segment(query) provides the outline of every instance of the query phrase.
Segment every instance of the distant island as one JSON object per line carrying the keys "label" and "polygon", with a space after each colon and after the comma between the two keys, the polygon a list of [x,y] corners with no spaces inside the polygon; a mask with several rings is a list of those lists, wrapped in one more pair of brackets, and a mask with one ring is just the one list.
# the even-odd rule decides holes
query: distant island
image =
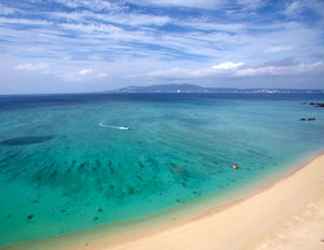
{"label": "distant island", "polygon": [[253,93],[268,94],[323,94],[324,90],[318,89],[287,89],[265,88],[253,88],[249,89],[229,88],[225,88],[205,87],[197,85],[189,84],[159,84],[161,85],[138,86],[130,86],[110,91],[106,91],[106,93],[228,93],[255,94]]}

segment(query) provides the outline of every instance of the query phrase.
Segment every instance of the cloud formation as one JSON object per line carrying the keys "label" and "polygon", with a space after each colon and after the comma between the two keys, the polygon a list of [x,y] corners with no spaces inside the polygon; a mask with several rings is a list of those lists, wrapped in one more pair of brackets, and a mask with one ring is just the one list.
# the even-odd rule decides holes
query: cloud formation
{"label": "cloud formation", "polygon": [[[7,84],[0,87],[0,93],[13,92],[21,92],[22,82],[26,87],[30,83],[30,92],[38,91],[31,86],[42,77],[46,77],[45,92],[47,85],[49,91],[56,90],[60,92],[104,90],[135,84],[169,83],[183,81],[192,83],[222,87],[277,87],[284,86],[302,88],[324,88],[322,80],[324,55],[324,2],[319,0],[293,0],[289,1],[251,0],[228,1],[224,0],[175,1],[167,0],[118,1],[100,0],[24,0],[18,1],[0,0],[0,52],[3,56],[0,60],[0,74],[9,76],[1,80],[11,79],[10,90]],[[269,83],[269,77],[276,77],[276,82]],[[299,80],[293,81],[291,77]]]}
{"label": "cloud formation", "polygon": [[15,68],[16,70],[23,71],[39,71],[48,70],[48,65],[44,63],[40,63],[34,64],[30,63],[27,63],[23,64],[18,64]]}
{"label": "cloud formation", "polygon": [[238,68],[243,66],[245,64],[241,62],[236,63],[232,62],[224,62],[222,63],[217,64],[211,67],[214,69],[219,70],[223,70],[227,71],[230,70],[234,70]]}

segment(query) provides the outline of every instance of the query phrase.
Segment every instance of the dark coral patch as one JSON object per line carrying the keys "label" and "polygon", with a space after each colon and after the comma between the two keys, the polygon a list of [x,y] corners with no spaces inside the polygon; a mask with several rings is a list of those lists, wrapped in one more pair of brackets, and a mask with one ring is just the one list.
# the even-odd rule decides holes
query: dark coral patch
{"label": "dark coral patch", "polygon": [[34,217],[34,215],[33,214],[29,214],[27,217],[28,220],[32,220]]}
{"label": "dark coral patch", "polygon": [[53,139],[55,137],[53,136],[26,136],[22,137],[17,137],[5,140],[0,141],[0,145],[14,146],[25,145],[37,144],[46,142]]}

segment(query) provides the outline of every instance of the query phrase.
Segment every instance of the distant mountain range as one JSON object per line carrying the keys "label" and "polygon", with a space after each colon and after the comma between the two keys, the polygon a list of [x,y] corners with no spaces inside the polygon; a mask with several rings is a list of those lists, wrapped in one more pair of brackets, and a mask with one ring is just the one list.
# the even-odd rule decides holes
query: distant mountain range
{"label": "distant mountain range", "polygon": [[198,85],[186,84],[165,84],[161,85],[139,86],[131,86],[111,91],[107,91],[107,93],[242,93],[251,94],[255,93],[274,94],[278,93],[281,94],[299,94],[297,93],[303,94],[307,93],[312,94],[318,94],[323,93],[324,95],[324,90],[314,89],[282,89],[260,88],[247,89],[229,88],[221,88],[203,87]]}

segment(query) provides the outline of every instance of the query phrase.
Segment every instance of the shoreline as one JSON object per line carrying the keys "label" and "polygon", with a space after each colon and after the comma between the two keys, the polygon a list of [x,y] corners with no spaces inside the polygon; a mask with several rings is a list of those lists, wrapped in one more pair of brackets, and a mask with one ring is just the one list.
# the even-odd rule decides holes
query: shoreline
{"label": "shoreline", "polygon": [[[310,176],[317,180],[324,180],[324,152],[320,152],[314,156],[307,158],[301,163],[264,178],[254,185],[249,185],[242,190],[230,192],[233,197],[222,200],[205,197],[193,204],[189,204],[172,209],[164,214],[150,217],[144,221],[136,221],[128,223],[122,223],[114,228],[102,226],[92,230],[57,237],[46,240],[23,242],[10,246],[0,248],[2,250],[32,249],[37,250],[60,250],[89,249],[93,250],[118,249],[197,249],[198,245],[202,249],[212,249],[201,245],[214,243],[222,249],[255,249],[243,247],[258,236],[259,232],[255,232],[251,235],[244,227],[251,227],[252,223],[242,223],[246,217],[252,220],[262,219],[261,221],[269,219],[257,217],[254,213],[264,213],[263,209],[273,213],[273,220],[279,223],[286,217],[297,216],[298,212],[290,213],[278,209],[277,214],[266,206],[270,203],[272,207],[279,202],[268,197],[270,192],[281,196],[287,194],[279,199],[288,200],[288,205],[294,201],[296,205],[289,205],[298,208],[310,201],[305,198],[312,197],[322,198],[324,204],[324,181],[317,188],[321,196],[316,196],[318,192],[309,193],[308,186],[314,183],[304,177]],[[292,195],[297,194],[292,185],[303,189],[307,195],[300,192],[298,201],[290,199]],[[229,240],[235,236],[232,240],[236,242],[240,240],[244,242],[233,248],[235,244]],[[243,235],[232,232],[239,229],[245,235],[244,239],[240,239]],[[273,225],[266,230],[266,234],[273,233]],[[190,234],[195,237],[199,234],[204,240],[190,238]],[[278,190],[278,186],[286,187],[282,191]],[[268,200],[262,205],[259,200]],[[243,221],[237,220],[233,221],[233,218],[241,218]],[[234,244],[233,246],[226,246],[226,243]],[[233,236],[226,236],[226,234],[234,233]],[[247,207],[251,206],[251,211],[247,211]],[[324,215],[324,206],[320,207]],[[221,232],[222,228],[217,227],[229,228]],[[216,229],[211,234],[210,228]],[[324,222],[323,225],[323,233],[322,238],[324,238]],[[268,220],[269,225],[275,223]],[[237,222],[238,226],[230,225]],[[323,167],[323,171],[319,171],[321,166]],[[255,202],[259,207],[255,209]],[[324,242],[320,246],[324,248]],[[291,207],[288,210],[295,210]],[[233,216],[229,216],[234,211]],[[192,242],[189,246],[187,242]]]}

